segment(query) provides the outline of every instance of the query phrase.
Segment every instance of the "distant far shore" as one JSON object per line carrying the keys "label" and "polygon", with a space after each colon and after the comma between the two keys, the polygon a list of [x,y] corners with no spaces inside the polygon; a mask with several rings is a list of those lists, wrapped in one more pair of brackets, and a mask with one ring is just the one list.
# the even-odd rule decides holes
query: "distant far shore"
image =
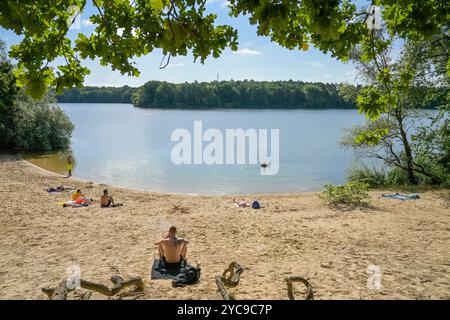
{"label": "distant far shore", "polygon": [[[267,107],[253,106],[240,107],[232,106],[203,106],[173,105],[171,106],[160,106],[156,107],[152,106],[146,107],[140,107],[138,108],[147,109],[170,110],[319,110],[358,110],[355,108],[350,108],[328,107],[316,107],[312,108],[300,107],[273,106],[272,107],[268,106]],[[57,103],[83,104],[129,104],[134,105],[130,102],[75,102],[57,101]]]}
{"label": "distant far shore", "polygon": [[137,107],[152,108],[177,108],[200,109],[218,108],[285,109],[324,109],[328,108],[345,109],[351,109],[356,107],[355,99],[357,91],[360,87],[347,84],[323,83],[317,83],[297,81],[246,81],[223,81],[183,83],[171,83],[159,81],[150,81],[139,87],[89,87],[66,89],[63,94],[56,96],[59,103],[130,103]]}

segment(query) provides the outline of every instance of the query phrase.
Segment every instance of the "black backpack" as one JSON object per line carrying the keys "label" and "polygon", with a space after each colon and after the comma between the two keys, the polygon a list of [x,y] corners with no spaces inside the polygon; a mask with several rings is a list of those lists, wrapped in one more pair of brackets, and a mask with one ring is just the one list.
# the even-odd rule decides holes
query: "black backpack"
{"label": "black backpack", "polygon": [[194,284],[198,282],[200,278],[201,273],[201,269],[193,267],[194,266],[186,265],[182,270],[177,276],[176,278],[177,279],[172,281],[172,286],[175,287],[183,287],[187,285]]}
{"label": "black backpack", "polygon": [[260,209],[261,207],[258,201],[254,201],[252,204],[252,208],[255,209]]}

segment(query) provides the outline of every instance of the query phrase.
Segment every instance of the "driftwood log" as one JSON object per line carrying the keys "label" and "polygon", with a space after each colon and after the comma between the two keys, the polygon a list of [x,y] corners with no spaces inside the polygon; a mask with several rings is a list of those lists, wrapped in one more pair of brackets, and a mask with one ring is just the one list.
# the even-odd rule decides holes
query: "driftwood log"
{"label": "driftwood log", "polygon": [[[111,288],[110,288],[102,284],[99,284],[92,282],[86,280],[80,279],[80,287],[89,291],[85,293],[81,296],[80,300],[88,300],[90,297],[93,291],[100,293],[106,296],[111,297],[117,294],[124,289],[131,286],[135,286],[135,292],[142,292],[144,289],[144,284],[142,278],[138,277],[132,278],[128,280],[124,280],[121,276],[117,275],[113,275],[111,278],[111,282],[115,285]],[[62,280],[56,288],[42,288],[42,292],[43,292],[52,300],[66,300],[68,293],[74,290],[67,286],[67,280]]]}
{"label": "driftwood log", "polygon": [[299,276],[290,276],[285,279],[287,283],[287,288],[289,300],[295,300],[295,298],[293,292],[293,283],[295,282],[299,282],[303,283],[306,287],[306,296],[305,300],[314,300],[314,296],[312,287],[308,281],[304,278]]}
{"label": "driftwood log", "polygon": [[244,268],[240,266],[237,262],[232,262],[227,269],[223,272],[222,277],[218,276],[215,277],[215,281],[219,291],[221,293],[223,300],[235,300],[234,296],[228,293],[225,287],[225,285],[229,287],[235,287],[239,284],[240,276],[244,270]]}
{"label": "driftwood log", "polygon": [[237,262],[232,262],[227,269],[223,272],[222,277],[222,282],[228,286],[230,287],[234,287],[238,285],[239,284],[240,276],[244,270],[244,268],[240,266]]}
{"label": "driftwood log", "polygon": [[216,276],[215,279],[216,284],[221,295],[224,301],[225,300],[235,300],[234,296],[227,291],[224,285],[222,280],[223,278],[219,276]]}

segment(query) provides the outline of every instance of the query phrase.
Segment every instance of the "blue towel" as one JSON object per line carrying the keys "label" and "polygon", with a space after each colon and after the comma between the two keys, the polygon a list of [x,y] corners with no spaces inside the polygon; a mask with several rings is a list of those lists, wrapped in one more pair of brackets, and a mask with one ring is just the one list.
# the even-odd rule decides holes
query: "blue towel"
{"label": "blue towel", "polygon": [[414,194],[404,195],[397,193],[393,194],[383,194],[382,197],[396,199],[404,201],[407,200],[415,200],[420,198],[418,194]]}

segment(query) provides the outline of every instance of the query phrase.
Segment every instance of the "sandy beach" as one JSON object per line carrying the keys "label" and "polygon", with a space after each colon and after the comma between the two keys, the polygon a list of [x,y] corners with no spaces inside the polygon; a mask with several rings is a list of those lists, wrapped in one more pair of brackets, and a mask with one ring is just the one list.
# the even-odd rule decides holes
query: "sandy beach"
{"label": "sandy beach", "polygon": [[[56,203],[70,199],[68,194],[47,194],[46,188],[62,184],[80,187],[86,195],[97,200],[106,186],[73,179],[65,179],[58,175],[41,170],[16,157],[3,155],[0,159],[0,299],[48,299],[40,288],[55,285],[67,276],[66,269],[72,265],[79,265],[83,279],[110,285],[109,277],[118,273],[125,277],[141,276],[145,283],[145,293],[137,299],[221,299],[214,280],[232,261],[236,261],[246,268],[237,287],[228,290],[238,299],[287,299],[285,276],[298,275],[308,278],[313,287],[316,299],[450,299],[450,192],[446,190],[421,193],[419,200],[403,201],[381,198],[382,191],[371,192],[372,208],[345,210],[329,209],[315,193],[245,196],[246,201],[257,199],[266,207],[259,210],[247,208],[237,209],[228,196],[191,196],[154,193],[108,186],[110,192],[124,207],[101,209],[98,203],[84,208],[64,208]],[[188,259],[191,263],[200,262],[202,267],[201,282],[184,288],[172,288],[169,280],[150,280],[150,268],[157,251],[153,244],[173,224],[178,227],[179,234],[189,240]],[[367,288],[368,273],[367,268],[371,265],[379,266],[381,273],[381,286],[380,290]],[[105,299],[102,295],[93,294],[92,298]],[[300,287],[297,298],[303,299]]]}

